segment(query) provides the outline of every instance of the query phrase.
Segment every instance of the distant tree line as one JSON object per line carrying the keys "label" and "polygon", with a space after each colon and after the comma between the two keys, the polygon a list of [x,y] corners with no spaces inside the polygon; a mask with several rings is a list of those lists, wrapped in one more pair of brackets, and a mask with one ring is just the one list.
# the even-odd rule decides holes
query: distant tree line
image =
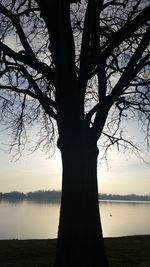
{"label": "distant tree line", "polygon": [[100,194],[99,197],[100,200],[109,200],[124,201],[150,201],[150,194],[148,195],[142,195],[130,194],[126,195],[106,194]]}
{"label": "distant tree line", "polygon": [[[0,200],[5,199],[12,200],[38,200],[60,201],[61,197],[61,193],[60,191],[50,190],[45,191],[41,190],[37,191],[25,193],[16,191],[14,191],[8,193],[4,193],[0,192]],[[142,195],[130,194],[126,195],[106,194],[99,194],[99,200],[112,200],[121,201],[150,201],[150,194],[148,195]]]}
{"label": "distant tree line", "polygon": [[54,191],[56,190],[50,191],[51,190],[45,191],[40,190],[38,191],[25,193],[16,191],[13,191],[8,193],[4,193],[0,192],[0,201],[1,199],[16,200],[45,200],[60,201],[61,197],[61,192],[59,191]]}
{"label": "distant tree line", "polygon": [[5,193],[1,193],[0,191],[0,199],[7,199],[14,200],[18,199],[23,200],[25,198],[25,194],[21,192],[13,191],[14,192]]}

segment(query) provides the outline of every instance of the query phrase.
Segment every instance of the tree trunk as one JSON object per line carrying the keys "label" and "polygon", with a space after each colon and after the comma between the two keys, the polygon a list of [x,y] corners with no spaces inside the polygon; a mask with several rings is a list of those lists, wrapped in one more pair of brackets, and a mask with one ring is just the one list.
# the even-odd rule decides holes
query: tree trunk
{"label": "tree trunk", "polygon": [[61,148],[62,161],[63,167],[62,196],[59,227],[58,232],[58,240],[56,254],[55,267],[107,267],[108,263],[106,258],[102,234],[99,212],[97,181],[97,162],[98,150],[96,145],[91,144],[88,142],[81,142],[72,140],[72,144],[70,146]]}

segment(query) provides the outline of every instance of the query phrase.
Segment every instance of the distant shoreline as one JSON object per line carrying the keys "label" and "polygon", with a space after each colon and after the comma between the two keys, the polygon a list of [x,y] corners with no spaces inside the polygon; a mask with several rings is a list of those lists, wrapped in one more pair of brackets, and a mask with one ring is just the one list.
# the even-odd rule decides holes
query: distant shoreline
{"label": "distant shoreline", "polygon": [[[60,202],[61,198],[61,191],[54,191],[56,190],[49,191],[51,190],[45,191],[39,190],[39,191],[24,193],[16,191],[5,193],[0,192],[0,200],[18,201],[19,200],[28,200],[47,201]],[[142,195],[130,194],[126,195],[112,194],[99,194],[99,201],[104,201],[123,202],[140,202],[149,203],[150,201],[150,194],[148,195]]]}
{"label": "distant shoreline", "polygon": [[140,203],[138,204],[143,203],[144,204],[145,203],[150,204],[150,200],[122,200],[110,199],[112,200],[108,199],[104,200],[103,199],[99,199],[99,202],[106,202],[121,203],[136,203],[134,204],[138,203],[136,204]]}
{"label": "distant shoreline", "polygon": [[[0,204],[1,202],[1,201],[16,203],[22,202],[26,201],[30,203],[31,202],[36,202],[34,203],[38,202],[39,204],[42,203],[51,203],[51,204],[55,203],[60,204],[61,202],[61,200],[59,199],[36,199],[38,198],[34,199],[17,199],[3,198],[1,199],[0,197]],[[150,205],[150,200],[145,201],[141,200],[120,200],[110,199],[112,200],[108,199],[104,200],[105,199],[99,199],[98,202],[101,203],[111,203],[118,204],[116,203],[121,204],[125,203],[128,204],[145,204]]]}

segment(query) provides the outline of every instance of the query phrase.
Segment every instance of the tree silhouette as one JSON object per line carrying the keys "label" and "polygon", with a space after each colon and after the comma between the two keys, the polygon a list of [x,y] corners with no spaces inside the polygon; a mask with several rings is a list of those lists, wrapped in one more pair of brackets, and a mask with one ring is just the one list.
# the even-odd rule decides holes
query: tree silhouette
{"label": "tree silhouette", "polygon": [[15,149],[17,144],[18,153],[21,153],[28,138],[28,131],[36,122],[42,126],[37,129],[39,139],[35,149],[42,144],[47,150],[58,135],[57,144],[61,152],[63,169],[62,180],[62,196],[55,267],[77,267],[108,266],[103,243],[101,225],[99,215],[97,180],[97,158],[98,154],[97,141],[101,138],[107,147],[115,144],[129,146],[136,149],[132,141],[124,138],[122,126],[122,120],[127,117],[136,116],[142,121],[148,144],[150,121],[149,111],[150,103],[150,92],[149,88],[150,82],[149,64],[150,52],[150,6],[148,0],[84,0],[80,1],[58,0],[0,0],[0,54],[0,92],[1,122],[7,125],[8,130],[12,129],[12,149]]}

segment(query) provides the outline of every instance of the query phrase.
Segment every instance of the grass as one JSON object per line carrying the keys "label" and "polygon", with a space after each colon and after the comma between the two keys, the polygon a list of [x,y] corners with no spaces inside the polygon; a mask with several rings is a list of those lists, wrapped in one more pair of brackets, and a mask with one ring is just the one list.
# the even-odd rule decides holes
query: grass
{"label": "grass", "polygon": [[111,238],[105,239],[105,241],[107,252],[108,257],[110,262],[110,266],[113,267],[150,267],[150,236],[146,235],[144,236],[135,236],[127,237],[115,238]]}
{"label": "grass", "polygon": [[[56,243],[56,240],[48,239],[44,240],[0,240],[0,266],[3,267],[52,267],[54,259]],[[109,238],[105,238],[105,242],[108,258],[110,263],[110,267],[150,267],[150,236],[146,235],[147,236],[133,236],[129,237]]]}

